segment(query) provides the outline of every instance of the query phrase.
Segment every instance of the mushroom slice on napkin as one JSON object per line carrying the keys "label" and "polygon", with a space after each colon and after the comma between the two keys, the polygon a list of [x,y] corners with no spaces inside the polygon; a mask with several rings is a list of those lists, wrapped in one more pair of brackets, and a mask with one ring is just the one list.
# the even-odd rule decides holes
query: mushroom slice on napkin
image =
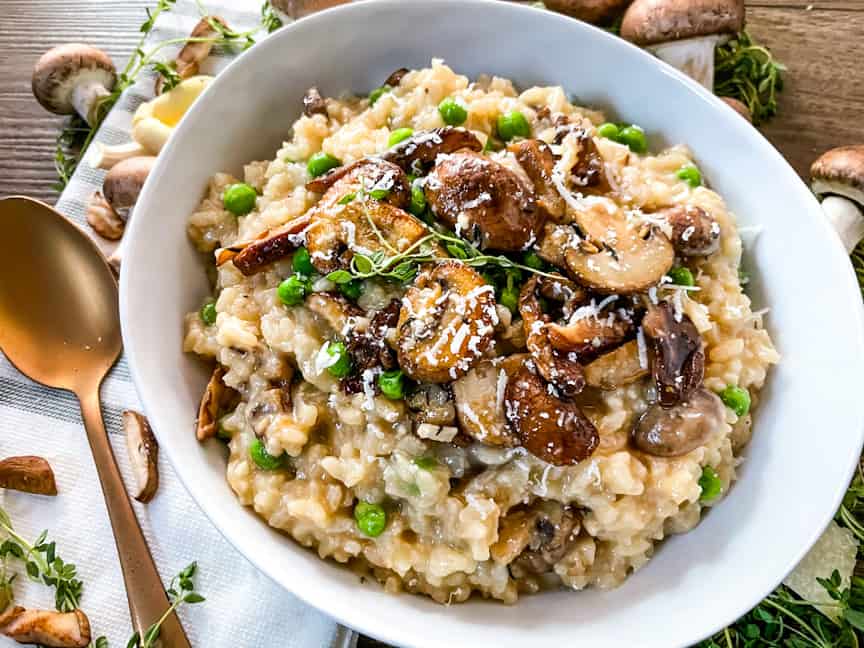
{"label": "mushroom slice on napkin", "polygon": [[127,444],[127,448],[137,485],[137,490],[134,495],[135,499],[143,503],[148,503],[154,496],[159,486],[158,459],[158,444],[147,419],[141,414],[132,410],[125,410],[122,415],[122,425]]}
{"label": "mushroom slice on napkin", "polygon": [[36,644],[49,648],[86,648],[90,645],[91,631],[88,618],[80,609],[66,613],[50,610],[26,609],[17,605],[0,616],[0,633],[22,644]]}
{"label": "mushroom slice on napkin", "polygon": [[54,473],[48,461],[41,457],[35,456],[19,456],[17,457],[10,457],[0,461],[0,488],[4,488],[28,493],[53,496],[58,494]]}

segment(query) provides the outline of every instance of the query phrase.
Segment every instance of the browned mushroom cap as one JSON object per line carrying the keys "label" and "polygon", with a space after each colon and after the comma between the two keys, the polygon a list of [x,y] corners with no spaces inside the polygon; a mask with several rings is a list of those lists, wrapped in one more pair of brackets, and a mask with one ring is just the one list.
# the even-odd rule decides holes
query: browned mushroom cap
{"label": "browned mushroom cap", "polygon": [[220,364],[213,372],[200,402],[196,430],[196,436],[199,442],[216,436],[218,424],[217,419],[221,411],[230,408],[236,403],[238,395],[236,391],[224,384],[223,379],[226,370]]}
{"label": "browned mushroom cap", "polygon": [[551,316],[543,312],[539,299],[540,295],[550,300],[564,304],[566,308],[583,301],[587,296],[582,289],[563,277],[552,278],[536,275],[524,284],[520,292],[519,309],[525,331],[527,348],[534,359],[537,370],[543,378],[560,389],[566,396],[572,396],[580,392],[584,386],[583,370],[575,353],[568,354],[554,348],[550,340],[548,328]]}
{"label": "browned mushroom cap", "polygon": [[686,314],[675,314],[667,301],[649,307],[642,324],[646,339],[653,351],[652,372],[657,388],[659,401],[662,406],[668,408],[688,399],[691,393],[702,384],[704,368],[704,356],[701,337],[693,323]]}
{"label": "browned mushroom cap", "polygon": [[529,519],[533,520],[528,540],[523,550],[509,566],[512,577],[519,578],[529,575],[538,575],[552,571],[555,564],[563,558],[578,535],[581,527],[580,514],[569,507],[553,501],[544,500],[537,503],[529,514]]}
{"label": "browned mushroom cap", "polygon": [[387,193],[383,200],[399,207],[405,207],[410,199],[410,189],[405,174],[398,165],[376,158],[364,158],[337,168],[306,183],[306,190],[324,194],[317,206],[321,208],[334,207],[346,194],[356,193],[361,189],[369,190],[373,188],[386,189]]}
{"label": "browned mushroom cap", "polygon": [[88,224],[102,237],[109,240],[119,240],[122,236],[125,229],[125,221],[116,213],[111,205],[99,191],[95,191],[88,202],[86,217]]}
{"label": "browned mushroom cap", "polygon": [[453,153],[462,149],[467,149],[479,152],[484,146],[472,132],[462,128],[446,126],[441,128],[418,132],[390,149],[381,155],[382,159],[395,163],[407,172],[415,173],[420,169],[433,163],[439,154],[446,154]]}
{"label": "browned mushroom cap", "polygon": [[540,459],[556,465],[575,464],[591,456],[599,442],[599,435],[593,424],[588,420],[575,403],[559,398],[556,390],[552,388],[527,366],[522,366],[508,382],[505,392],[505,415],[512,430],[518,435],[522,446]]}
{"label": "browned mushroom cap", "polygon": [[88,617],[80,610],[65,613],[52,610],[27,609],[15,605],[0,616],[0,633],[22,644],[36,644],[50,648],[86,648],[90,645],[91,631]]}
{"label": "browned mushroom cap", "polygon": [[725,412],[723,403],[716,395],[703,388],[693,392],[686,401],[669,408],[654,404],[641,416],[634,427],[631,437],[634,446],[647,454],[660,457],[673,457],[685,454],[705,444],[725,420]]}
{"label": "browned mushroom cap", "polygon": [[57,487],[54,473],[48,461],[41,457],[35,456],[20,456],[16,457],[10,457],[0,461],[0,488],[35,494],[57,496]]}
{"label": "browned mushroom cap", "polygon": [[[174,68],[182,81],[198,74],[200,69],[200,64],[208,58],[214,45],[214,39],[219,33],[216,24],[223,29],[229,29],[227,22],[218,15],[208,15],[201,18],[190,33],[189,40],[184,45],[178,54],[174,62]],[[163,92],[164,79],[161,75],[156,79],[155,94],[159,95]]]}
{"label": "browned mushroom cap", "polygon": [[631,0],[544,0],[547,8],[593,24],[604,24],[609,22],[625,9]]}
{"label": "browned mushroom cap", "polygon": [[744,3],[740,0],[635,0],[627,10],[621,23],[620,36],[638,45],[643,46],[719,34],[732,34],[742,31],[744,22]]}
{"label": "browned mushroom cap", "polygon": [[40,57],[34,68],[32,78],[32,91],[38,102],[47,110],[56,114],[71,114],[75,111],[92,126],[98,122],[98,111],[100,100],[108,95],[116,83],[116,73],[113,63],[106,53],[96,48],[81,43],[72,43],[53,48]]}
{"label": "browned mushroom cap", "polygon": [[520,443],[507,424],[505,417],[504,394],[509,377],[515,374],[528,358],[528,354],[517,354],[508,357],[482,361],[461,378],[451,384],[461,432],[478,441],[489,445],[512,447]]}
{"label": "browned mushroom cap", "polygon": [[566,256],[566,250],[575,246],[581,238],[573,225],[548,222],[544,224],[535,247],[537,254],[545,261],[558,268],[567,269]]}
{"label": "browned mushroom cap", "polygon": [[619,209],[610,214],[605,208],[585,213],[577,213],[576,221],[585,235],[585,240],[565,251],[567,266],[579,282],[601,293],[629,294],[642,291],[658,283],[671,267],[674,260],[674,249],[667,237],[654,227],[647,224],[639,225],[629,222],[624,212]]}
{"label": "browned mushroom cap", "polygon": [[637,340],[631,340],[614,350],[599,357],[584,367],[585,378],[587,385],[605,390],[613,390],[636,381],[645,376],[649,373],[647,357],[647,352],[641,358]]}
{"label": "browned mushroom cap", "polygon": [[105,198],[120,217],[127,220],[138,198],[146,180],[156,161],[156,157],[150,156],[140,156],[123,160],[111,168],[103,180],[103,193]]}
{"label": "browned mushroom cap", "polygon": [[819,197],[828,194],[846,197],[864,210],[864,145],[853,145],[833,149],[820,156],[812,165],[810,170],[813,190]]}
{"label": "browned mushroom cap", "polygon": [[564,216],[566,205],[563,198],[553,183],[552,179],[555,163],[555,157],[549,145],[540,140],[523,140],[508,147],[524,170],[533,184],[538,207],[549,217],[557,221]]}
{"label": "browned mushroom cap", "polygon": [[147,503],[154,497],[159,485],[158,458],[158,444],[146,417],[135,411],[127,410],[122,413],[122,425],[126,439],[128,453],[137,487],[137,491],[133,495],[138,502]]}
{"label": "browned mushroom cap", "polygon": [[437,264],[420,273],[403,298],[398,325],[398,359],[400,365],[408,376],[416,380],[435,383],[449,382],[462,376],[474,366],[491,343],[497,318],[495,309],[494,290],[475,270],[455,260],[448,260]]}
{"label": "browned mushroom cap", "polygon": [[741,101],[733,97],[720,97],[720,99],[741,116],[749,122],[752,123],[752,114],[748,107]]}
{"label": "browned mushroom cap", "polygon": [[707,256],[717,251],[720,243],[720,227],[716,220],[700,207],[692,206],[677,206],[662,210],[657,214],[667,220],[672,228],[671,242],[676,251],[682,256]]}
{"label": "browned mushroom cap", "polygon": [[302,100],[304,108],[304,113],[308,118],[318,114],[326,116],[328,115],[326,102],[319,92],[318,88],[313,86],[307,90]]}
{"label": "browned mushroom cap", "polygon": [[427,179],[425,186],[426,197],[434,215],[455,229],[456,234],[477,244],[480,248],[507,251],[519,251],[536,238],[542,224],[543,214],[537,207],[533,193],[512,170],[485,156],[469,151],[465,151],[441,157]]}
{"label": "browned mushroom cap", "polygon": [[610,192],[610,186],[606,173],[604,161],[591,134],[583,128],[572,125],[568,125],[559,129],[557,137],[562,140],[568,136],[575,136],[578,147],[577,159],[570,171],[571,180],[581,193],[590,194],[604,194]]}
{"label": "browned mushroom cap", "polygon": [[309,215],[304,215],[294,219],[274,230],[269,231],[260,238],[242,247],[238,252],[236,248],[228,248],[220,250],[217,254],[217,260],[224,262],[228,260],[233,260],[235,266],[244,276],[250,276],[263,270],[269,265],[286,257],[303,244],[303,233],[310,223]]}
{"label": "browned mushroom cap", "polygon": [[407,68],[403,67],[395,70],[391,73],[385,81],[384,85],[392,87],[395,87],[399,85],[404,76],[411,71]]}
{"label": "browned mushroom cap", "polygon": [[620,344],[632,335],[635,328],[633,309],[628,305],[621,306],[610,296],[599,303],[594,299],[569,313],[565,313],[564,323],[549,322],[546,326],[550,343],[557,351],[574,353],[581,359],[596,356]]}

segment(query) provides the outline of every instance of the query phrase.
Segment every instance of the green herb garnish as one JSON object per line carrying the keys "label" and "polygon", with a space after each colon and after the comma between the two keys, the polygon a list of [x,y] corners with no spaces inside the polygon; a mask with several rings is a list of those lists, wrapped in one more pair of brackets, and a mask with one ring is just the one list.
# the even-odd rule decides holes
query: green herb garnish
{"label": "green herb garnish", "polygon": [[197,570],[197,563],[193,562],[173,578],[166,592],[169,597],[171,604],[162,617],[147,629],[142,637],[138,632],[134,633],[125,648],[152,648],[157,645],[162,625],[169,616],[182,604],[195,604],[205,601],[205,598],[195,591],[193,578]]}
{"label": "green herb garnish", "polygon": [[276,14],[269,0],[265,0],[261,8],[261,25],[268,33],[272,33],[283,26],[283,22]]}
{"label": "green herb garnish", "polygon": [[758,124],[774,116],[777,111],[776,93],[783,89],[783,73],[787,68],[778,62],[767,48],[755,42],[747,31],[743,31],[734,38],[716,48],[715,59],[714,91],[716,95],[737,98],[749,108],[754,124]]}

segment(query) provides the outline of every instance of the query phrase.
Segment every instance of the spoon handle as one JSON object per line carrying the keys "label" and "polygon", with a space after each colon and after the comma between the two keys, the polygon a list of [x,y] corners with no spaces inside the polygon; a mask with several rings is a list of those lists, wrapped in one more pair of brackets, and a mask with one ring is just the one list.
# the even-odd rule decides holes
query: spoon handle
{"label": "spoon handle", "polygon": [[[114,535],[128,600],[133,627],[143,637],[147,629],[163,615],[170,605],[162,583],[127,494],[103,423],[97,386],[78,394],[83,418]],[[174,612],[163,623],[160,635],[161,645],[165,648],[190,648],[190,644]]]}

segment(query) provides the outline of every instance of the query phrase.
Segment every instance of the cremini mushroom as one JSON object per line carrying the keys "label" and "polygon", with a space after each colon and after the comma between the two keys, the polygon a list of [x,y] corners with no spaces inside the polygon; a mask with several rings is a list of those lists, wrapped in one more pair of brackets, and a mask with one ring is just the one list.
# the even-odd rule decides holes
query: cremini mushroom
{"label": "cremini mushroom", "polygon": [[263,270],[269,265],[286,257],[303,244],[303,233],[310,223],[309,215],[304,214],[279,227],[264,233],[260,238],[249,243],[216,250],[217,265],[221,265],[230,260],[234,262],[235,267],[245,276],[250,276]]}
{"label": "cremini mushroom", "polygon": [[652,371],[661,405],[668,408],[688,399],[691,393],[702,384],[705,358],[701,338],[695,326],[686,314],[675,312],[668,302],[663,301],[649,307],[642,323],[646,341],[653,351],[652,364]]}
{"label": "cremini mushroom", "polygon": [[77,112],[90,126],[95,126],[99,120],[99,107],[101,100],[108,96],[116,83],[116,70],[109,56],[103,51],[85,44],[72,43],[55,47],[41,56],[34,68],[32,78],[32,91],[38,102],[47,110],[56,114],[70,114]]}
{"label": "cremini mushroom", "polygon": [[647,354],[640,354],[639,346],[636,340],[632,340],[601,356],[584,366],[584,374],[587,385],[604,390],[613,390],[636,381],[645,376],[649,373]]}
{"label": "cremini mushroom", "polygon": [[659,58],[688,75],[709,90],[713,90],[715,47],[743,29],[745,16],[744,3],[740,0],[634,0],[623,16],[620,33],[623,38],[649,50]]}
{"label": "cremini mushroom", "polygon": [[686,401],[677,404],[668,409],[655,402],[639,419],[634,426],[631,436],[632,443],[638,449],[647,454],[660,457],[673,457],[685,454],[704,444],[725,421],[725,410],[722,401],[713,393],[701,387],[692,393]]}
{"label": "cremini mushroom", "polygon": [[122,425],[127,445],[127,449],[137,488],[133,495],[138,502],[147,503],[154,497],[159,485],[158,458],[158,444],[147,419],[141,414],[132,410],[127,410],[122,413]]}
{"label": "cremini mushroom", "polygon": [[599,206],[589,212],[576,213],[576,221],[584,234],[584,239],[565,251],[565,258],[568,269],[579,282],[601,293],[629,294],[639,292],[657,284],[672,266],[674,259],[674,249],[668,238],[654,226],[646,223],[638,224],[630,221],[623,210]]}
{"label": "cremini mushroom", "polygon": [[707,256],[717,251],[720,243],[720,227],[716,220],[700,207],[692,206],[677,206],[665,209],[656,214],[668,222],[672,229],[671,242],[677,253],[684,256]]}
{"label": "cremini mushroom", "polygon": [[48,461],[41,457],[35,456],[19,456],[15,457],[9,457],[0,461],[0,488],[14,490],[33,494],[54,496],[58,493],[54,473]]}
{"label": "cremini mushroom", "polygon": [[140,156],[127,159],[122,161],[109,170],[103,181],[102,193],[115,212],[125,221],[128,219],[149,174],[156,160],[154,156]]}
{"label": "cremini mushroom", "polygon": [[212,80],[212,77],[200,75],[182,81],[177,86],[157,97],[140,105],[133,116],[131,136],[132,142],[116,145],[106,146],[99,143],[94,143],[90,161],[91,165],[96,168],[109,169],[124,159],[140,156],[156,156],[167,142],[174,129],[192,104]]}
{"label": "cremini mushroom", "polygon": [[451,384],[461,431],[475,440],[490,445],[509,447],[519,445],[519,440],[507,424],[505,416],[504,396],[508,381],[529,357],[525,354],[518,354],[507,357],[483,360],[465,375]]}
{"label": "cremini mushroom", "polygon": [[448,260],[437,263],[420,273],[403,298],[398,324],[398,362],[408,376],[416,380],[435,383],[449,382],[462,376],[478,362],[492,341],[497,318],[493,288],[472,268],[456,260]]}
{"label": "cremini mushroom", "polygon": [[729,107],[749,122],[752,123],[752,114],[749,108],[741,101],[733,97],[724,97],[719,98]]}
{"label": "cremini mushroom", "polygon": [[508,381],[505,391],[505,416],[513,432],[518,435],[521,445],[532,454],[545,461],[557,465],[575,464],[591,456],[599,442],[599,435],[595,427],[585,416],[576,404],[559,396],[557,390],[536,374],[529,363],[520,368]]}
{"label": "cremini mushroom", "polygon": [[531,139],[511,144],[508,148],[513,154],[532,182],[538,207],[544,215],[556,221],[560,220],[565,214],[566,204],[563,197],[554,184],[552,177],[556,160],[550,146],[541,140]]}
{"label": "cremini mushroom", "polygon": [[46,648],[86,648],[90,645],[91,633],[89,621],[84,612],[78,609],[65,613],[52,610],[28,609],[16,605],[0,615],[0,633],[22,644],[37,644]]}
{"label": "cremini mushroom", "polygon": [[631,0],[545,0],[544,4],[548,9],[571,16],[588,23],[597,24],[606,24],[611,21],[625,9]]}
{"label": "cremini mushroom", "polygon": [[[225,29],[229,29],[227,22],[218,15],[208,15],[201,18],[191,32],[189,38],[180,51],[174,61],[174,68],[180,79],[184,80],[199,74],[201,63],[209,57],[214,44],[214,37],[219,36],[219,31],[214,25],[218,25]],[[164,82],[164,76],[158,75],[154,89],[156,95],[162,94]]]}
{"label": "cremini mushroom", "polygon": [[366,157],[349,164],[338,167],[321,176],[312,179],[306,183],[306,190],[323,194],[321,199],[317,205],[318,209],[335,207],[339,202],[359,193],[379,190],[386,195],[380,199],[399,207],[406,207],[410,199],[410,189],[404,171],[396,164],[373,157]]}
{"label": "cremini mushroom", "polygon": [[106,239],[113,241],[119,240],[122,236],[125,228],[125,221],[115,212],[113,208],[100,191],[96,191],[92,195],[88,203],[86,217],[88,224],[101,236]]}
{"label": "cremini mushroom", "polygon": [[218,426],[218,418],[221,411],[230,407],[237,399],[237,393],[231,388],[224,384],[225,369],[220,365],[214,369],[201,400],[196,425],[196,436],[199,442],[216,436]]}
{"label": "cremini mushroom", "polygon": [[864,145],[853,145],[838,148],[828,151],[816,160],[810,168],[812,187],[815,194],[822,199],[822,209],[837,232],[847,251],[851,252],[864,236]]}
{"label": "cremini mushroom", "polygon": [[479,153],[483,148],[483,144],[475,135],[465,128],[446,126],[436,129],[418,132],[385,152],[380,156],[385,160],[395,163],[407,172],[416,174],[436,161],[439,154],[450,154],[462,149],[468,149]]}
{"label": "cremini mushroom", "polygon": [[470,151],[461,151],[456,153],[440,157],[425,183],[426,198],[435,216],[453,228],[456,234],[477,244],[480,248],[504,251],[519,251],[536,238],[542,225],[543,213],[538,209],[532,189],[526,185],[514,171],[486,156]]}

